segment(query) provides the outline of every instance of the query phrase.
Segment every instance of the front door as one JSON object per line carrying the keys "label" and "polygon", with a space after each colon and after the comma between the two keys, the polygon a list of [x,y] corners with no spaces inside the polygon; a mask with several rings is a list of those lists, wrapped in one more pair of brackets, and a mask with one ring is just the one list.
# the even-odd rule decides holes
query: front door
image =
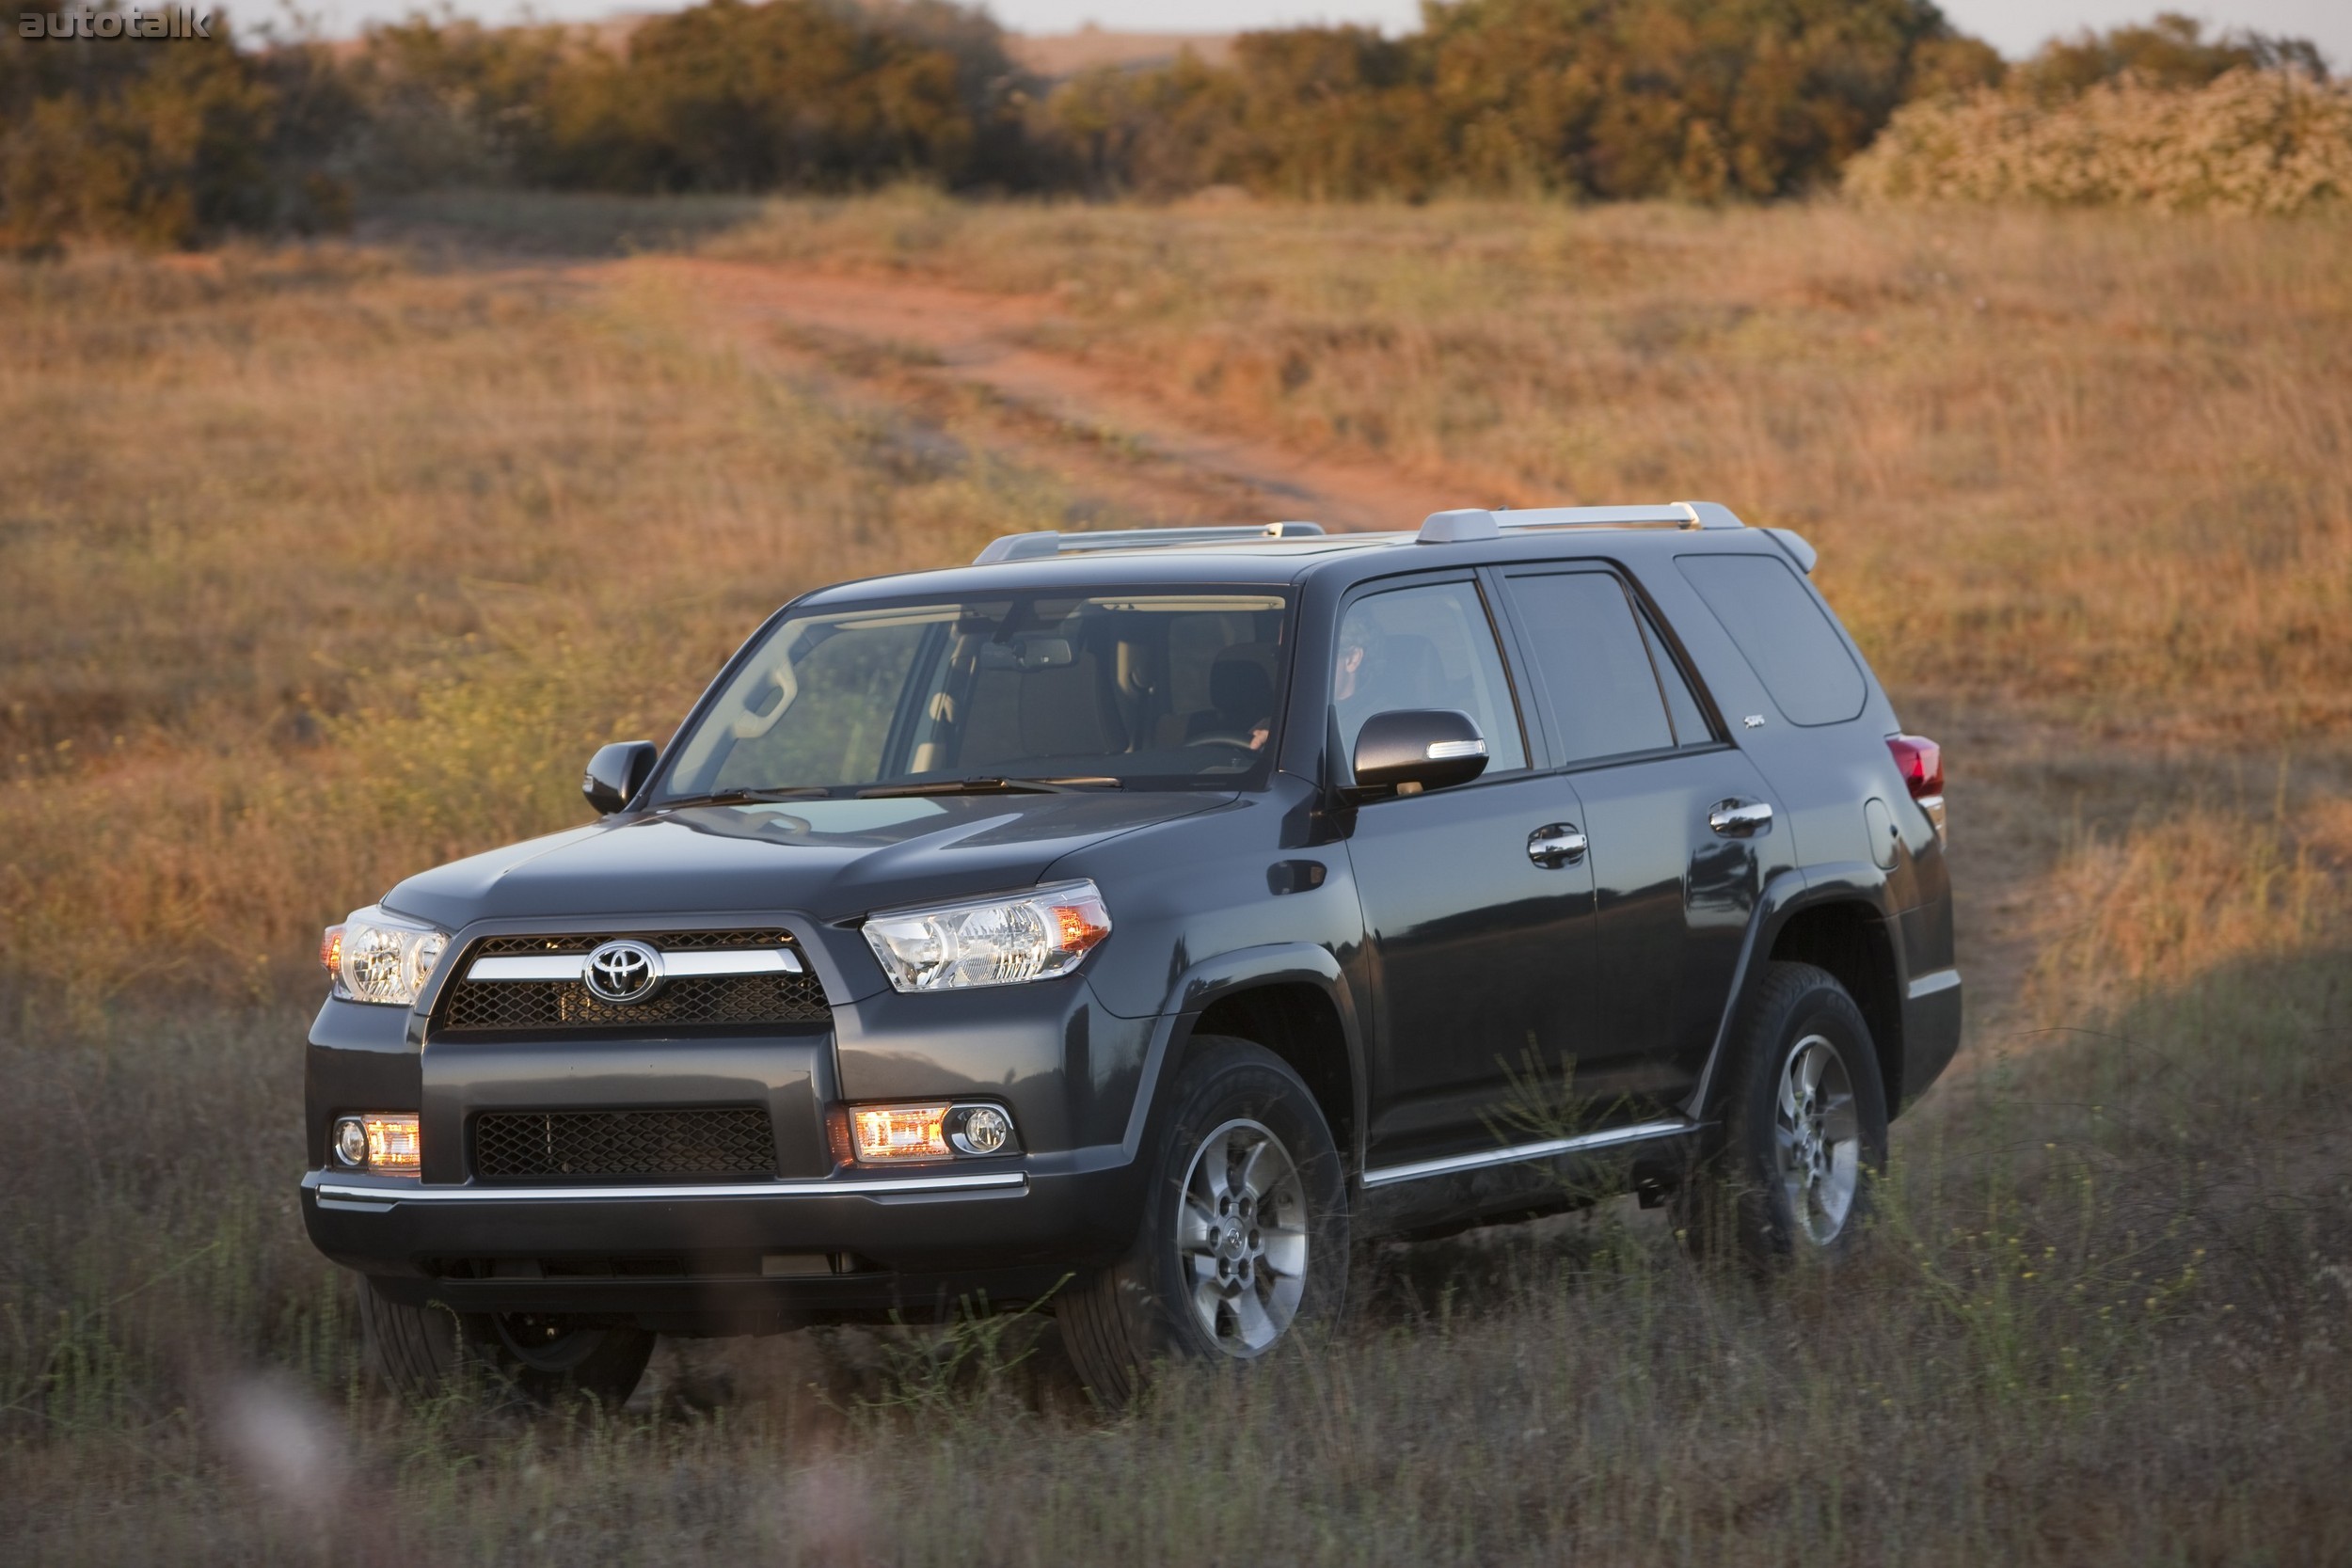
{"label": "front door", "polygon": [[1551,1065],[1586,1050],[1594,924],[1593,879],[1586,857],[1565,848],[1582,829],[1582,807],[1568,779],[1531,771],[1526,736],[1478,581],[1467,574],[1363,594],[1342,612],[1332,705],[1343,754],[1352,754],[1357,732],[1374,713],[1445,707],[1469,712],[1489,745],[1488,770],[1471,784],[1370,803],[1358,809],[1347,844],[1368,932],[1364,974],[1371,1006],[1367,1166],[1375,1169],[1556,1137],[1540,1086]]}

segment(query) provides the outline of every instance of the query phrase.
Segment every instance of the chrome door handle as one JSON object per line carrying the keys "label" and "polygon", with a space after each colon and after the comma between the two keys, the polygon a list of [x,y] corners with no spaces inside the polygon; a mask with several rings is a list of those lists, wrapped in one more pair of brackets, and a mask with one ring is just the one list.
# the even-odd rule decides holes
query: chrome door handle
{"label": "chrome door handle", "polygon": [[1559,823],[1543,826],[1531,833],[1527,843],[1527,852],[1531,862],[1543,868],[1555,868],[1574,863],[1584,855],[1588,847],[1587,836],[1572,823]]}
{"label": "chrome door handle", "polygon": [[1711,808],[1708,819],[1709,827],[1718,834],[1732,837],[1749,837],[1768,830],[1773,816],[1772,807],[1767,802],[1744,802],[1735,799],[1721,801]]}

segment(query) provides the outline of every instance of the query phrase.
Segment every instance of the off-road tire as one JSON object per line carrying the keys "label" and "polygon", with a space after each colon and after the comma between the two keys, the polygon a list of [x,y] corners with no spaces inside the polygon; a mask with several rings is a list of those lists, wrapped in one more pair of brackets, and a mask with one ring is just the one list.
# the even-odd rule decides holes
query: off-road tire
{"label": "off-road tire", "polygon": [[1182,1069],[1146,1139],[1141,1159],[1149,1185],[1137,1238],[1124,1259],[1074,1280],[1056,1299],[1056,1309],[1066,1351],[1099,1404],[1122,1408],[1142,1391],[1154,1366],[1165,1361],[1218,1361],[1237,1358],[1205,1330],[1194,1307],[1194,1280],[1177,1240],[1185,1182],[1206,1140],[1239,1121],[1270,1132],[1295,1166],[1305,1205],[1306,1258],[1303,1293],[1287,1326],[1262,1354],[1332,1330],[1343,1313],[1350,1259],[1348,1196],[1343,1163],[1327,1121],[1306,1085],[1287,1064],[1254,1042],[1221,1037],[1197,1037],[1194,1058]]}
{"label": "off-road tire", "polygon": [[655,1347],[656,1335],[631,1327],[580,1327],[568,1330],[551,1351],[518,1350],[515,1324],[487,1314],[460,1314],[439,1305],[407,1306],[384,1297],[373,1280],[361,1275],[357,1287],[365,1364],[379,1382],[404,1401],[421,1403],[471,1385],[498,1402],[520,1402],[542,1407],[582,1397],[617,1409],[634,1391]]}
{"label": "off-road tire", "polygon": [[[1809,963],[1772,962],[1739,1023],[1724,1062],[1725,1084],[1714,1108],[1720,1126],[1708,1150],[1676,1195],[1673,1218],[1687,1245],[1702,1259],[1732,1259],[1761,1275],[1801,1263],[1836,1263],[1859,1247],[1877,1180],[1885,1169],[1888,1119],[1883,1085],[1872,1037],[1859,1008],[1836,976]],[[1825,1243],[1811,1234],[1782,1174],[1778,1132],[1783,1077],[1800,1046],[1815,1038],[1829,1043],[1850,1086],[1858,1167],[1844,1222]]]}

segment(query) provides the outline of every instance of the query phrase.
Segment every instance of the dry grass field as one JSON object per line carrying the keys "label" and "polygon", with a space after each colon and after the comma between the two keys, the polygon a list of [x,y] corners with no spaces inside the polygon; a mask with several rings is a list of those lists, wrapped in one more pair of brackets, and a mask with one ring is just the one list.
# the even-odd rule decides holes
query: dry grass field
{"label": "dry grass field", "polygon": [[[2352,240],[2343,225],[1842,210],[968,206],[896,197],[768,206],[416,199],[350,246],[9,266],[0,290],[0,1535],[11,1561],[930,1563],[1547,1562],[2315,1563],[2352,1560]],[[359,1380],[346,1285],[307,1247],[292,1198],[315,931],[414,866],[580,818],[577,768],[593,743],[665,730],[755,619],[804,586],[958,558],[1009,529],[1283,515],[1384,495],[1475,502],[1708,496],[1799,530],[1910,726],[1946,742],[1972,1026],[1954,1075],[1899,1125],[1880,1234],[1858,1271],[1764,1291],[1688,1264],[1651,1216],[1623,1209],[1378,1254],[1348,1334],[1249,1379],[1186,1373],[1124,1418],[1088,1410],[1034,1318],[977,1320],[943,1336],[825,1332],[667,1349],[633,1407],[605,1419],[401,1413]]]}

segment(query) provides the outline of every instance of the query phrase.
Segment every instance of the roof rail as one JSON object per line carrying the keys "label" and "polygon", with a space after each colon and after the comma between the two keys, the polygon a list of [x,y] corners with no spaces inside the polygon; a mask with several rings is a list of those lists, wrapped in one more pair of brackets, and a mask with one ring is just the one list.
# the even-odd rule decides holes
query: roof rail
{"label": "roof rail", "polygon": [[1093,531],[1066,534],[1049,530],[1005,535],[993,540],[974,560],[976,565],[1109,549],[1151,547],[1324,536],[1325,531],[1317,522],[1285,521],[1263,525],[1146,529]]}
{"label": "roof rail", "polygon": [[1464,509],[1434,513],[1423,522],[1417,543],[1440,544],[1501,538],[1503,530],[1590,528],[1644,528],[1724,529],[1744,527],[1737,515],[1719,503],[1680,501],[1658,504],[1502,510]]}

